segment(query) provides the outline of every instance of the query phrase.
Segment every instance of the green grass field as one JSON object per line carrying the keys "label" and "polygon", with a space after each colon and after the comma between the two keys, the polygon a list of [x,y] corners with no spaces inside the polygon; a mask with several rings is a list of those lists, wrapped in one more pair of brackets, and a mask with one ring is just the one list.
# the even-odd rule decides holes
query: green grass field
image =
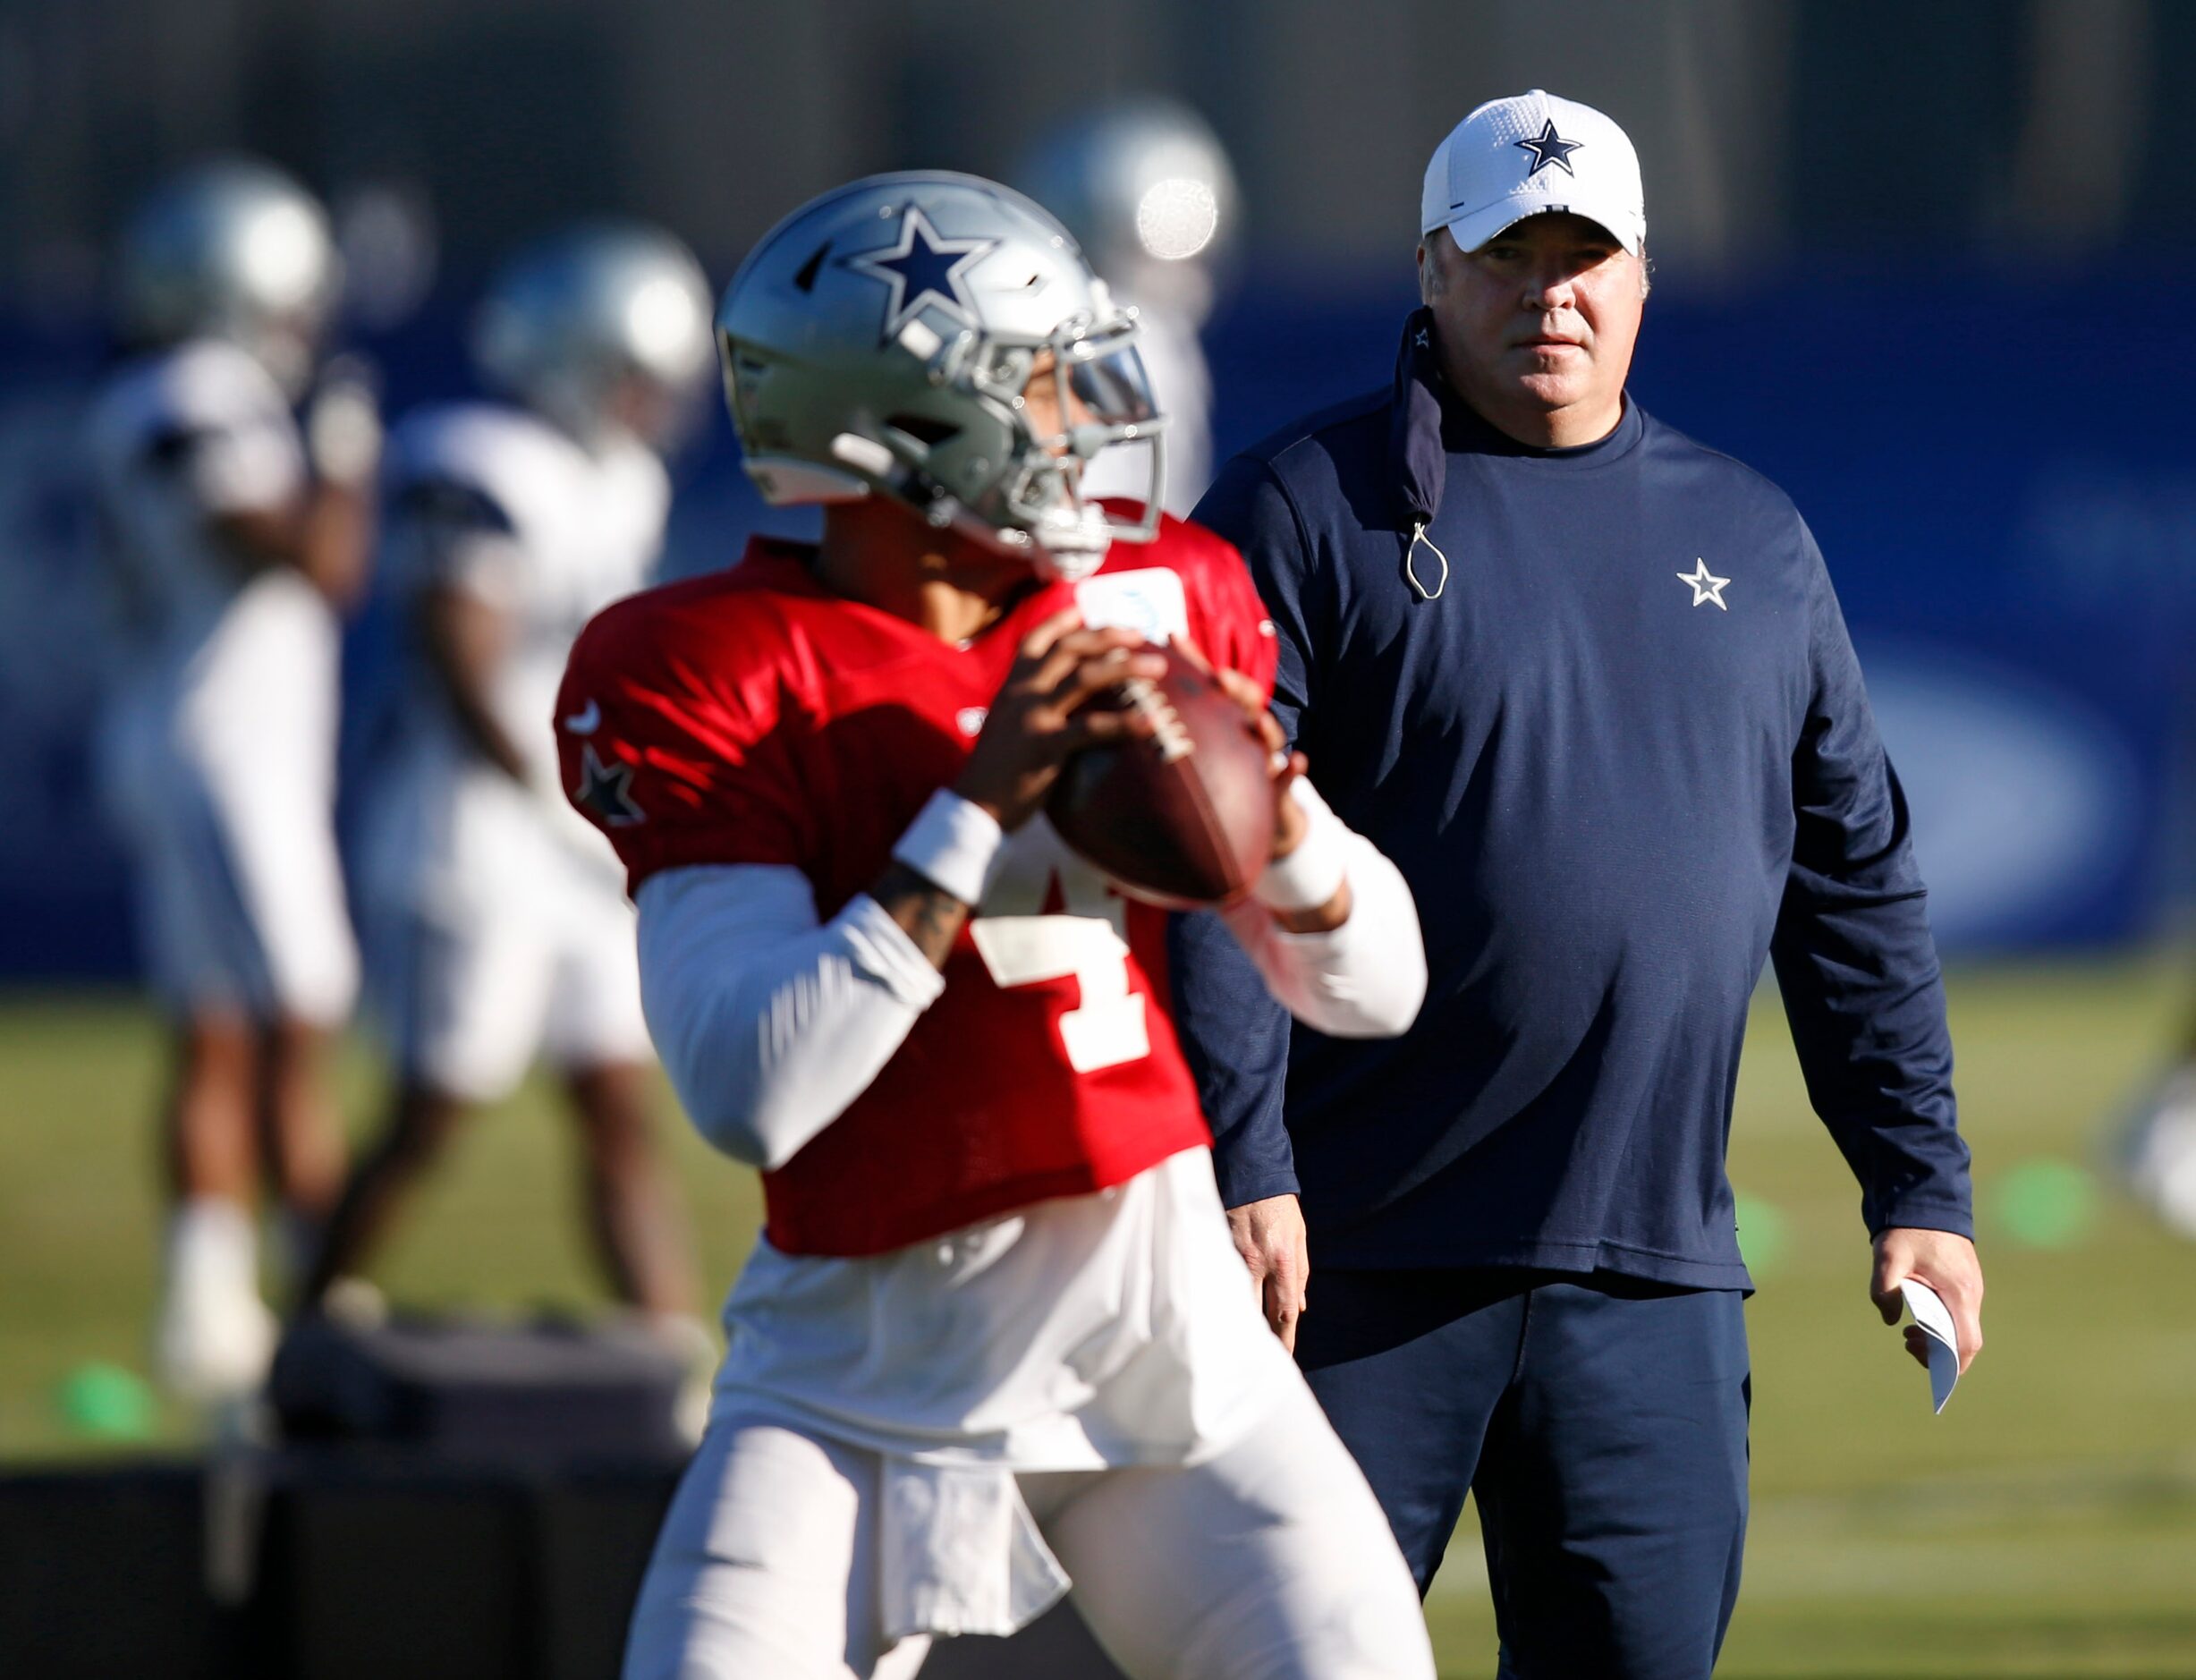
{"label": "green grass field", "polygon": [[[1742,1234],[1763,1284],[1749,1311],[1754,1353],[1754,1512],[1744,1591],[1720,1673],[1729,1676],[2196,1676],[2196,1245],[2177,1244],[2109,1190],[2085,1204],[2081,1180],[2049,1165],[2097,1166],[2099,1124],[2176,1035],[2188,1001],[2177,966],[2158,963],[1992,970],[1954,979],[1954,1019],[1989,1282],[1987,1353],[1942,1418],[1929,1414],[1926,1382],[1865,1302],[1867,1257],[1853,1184],[1806,1105],[1775,999],[1759,1012],[1741,1088],[1732,1175],[1751,1205]],[[140,1368],[157,1231],[148,1111],[158,1082],[158,1041],[146,1014],[111,1000],[17,1000],[0,1014],[0,1460],[115,1450],[69,1430],[56,1399],[64,1377],[89,1361]],[[406,1302],[575,1305],[598,1298],[576,1228],[569,1141],[544,1085],[480,1120],[389,1254],[380,1279]],[[722,1290],[752,1237],[757,1205],[748,1175],[707,1153],[681,1126],[672,1141],[690,1193],[711,1292]],[[1491,1675],[1495,1645],[1470,1523],[1429,1604],[1446,1677]],[[378,1101],[378,1073],[362,1051],[344,1065],[344,1099],[362,1119]],[[162,1413],[156,1439],[182,1442],[186,1421]]]}

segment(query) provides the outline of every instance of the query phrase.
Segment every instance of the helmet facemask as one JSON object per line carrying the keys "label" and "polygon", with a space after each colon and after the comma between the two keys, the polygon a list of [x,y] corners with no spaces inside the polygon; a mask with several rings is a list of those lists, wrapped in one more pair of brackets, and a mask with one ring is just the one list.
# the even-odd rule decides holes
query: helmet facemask
{"label": "helmet facemask", "polygon": [[[990,534],[990,546],[1026,556],[1045,573],[1073,582],[1096,570],[1113,541],[1149,542],[1157,533],[1164,489],[1164,428],[1136,345],[1134,311],[1123,310],[1102,320],[1080,313],[1066,319],[1041,342],[1016,344],[964,333],[933,362],[933,379],[1001,412],[1008,442],[991,483],[962,497]],[[1106,447],[1142,444],[1149,452],[1150,476],[1140,517],[1132,522],[1116,520],[1081,492],[1084,468]],[[1101,306],[1108,302],[1101,284],[1094,288]]]}

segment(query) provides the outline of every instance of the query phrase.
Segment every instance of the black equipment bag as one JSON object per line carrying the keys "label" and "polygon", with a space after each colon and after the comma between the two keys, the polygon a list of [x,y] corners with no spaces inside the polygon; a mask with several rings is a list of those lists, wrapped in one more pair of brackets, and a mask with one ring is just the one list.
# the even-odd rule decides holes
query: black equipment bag
{"label": "black equipment bag", "polygon": [[352,1442],[430,1447],[441,1459],[581,1459],[683,1463],[691,1448],[676,1421],[680,1390],[689,1373],[680,1355],[639,1324],[586,1326],[552,1319],[520,1324],[400,1315],[380,1324],[359,1325],[320,1317],[304,1319],[283,1341],[268,1391],[285,1443]]}

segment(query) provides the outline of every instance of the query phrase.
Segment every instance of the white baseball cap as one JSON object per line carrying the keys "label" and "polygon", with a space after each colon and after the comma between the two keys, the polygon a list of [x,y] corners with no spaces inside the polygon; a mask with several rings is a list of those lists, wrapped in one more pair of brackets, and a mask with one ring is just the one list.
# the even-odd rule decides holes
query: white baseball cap
{"label": "white baseball cap", "polygon": [[1485,103],[1468,115],[1436,148],[1425,174],[1421,204],[1421,235],[1447,225],[1461,250],[1471,251],[1518,220],[1540,213],[1568,212],[1598,223],[1632,256],[1641,255],[1645,233],[1644,196],[1637,155],[1628,137],[1612,119],[1591,107],[1536,90]]}

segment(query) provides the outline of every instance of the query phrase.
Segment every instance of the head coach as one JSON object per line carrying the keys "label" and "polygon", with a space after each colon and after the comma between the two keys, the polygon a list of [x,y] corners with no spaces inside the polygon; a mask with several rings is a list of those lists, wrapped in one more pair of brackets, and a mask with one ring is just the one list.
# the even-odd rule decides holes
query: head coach
{"label": "head coach", "polygon": [[[1695,1676],[1708,1674],[1735,1599],[1744,1529],[1750,1374],[1725,1144],[1751,993],[1772,959],[1812,1102],[1856,1176],[1875,1256],[1870,1294],[1895,1323],[1903,1277],[1931,1282],[1952,1309],[1967,1356],[1981,1345],[1966,1149],[1956,1130],[1944,997],[1899,785],[1885,756],[1824,560],[1793,504],[1762,476],[1649,418],[1624,390],[1648,287],[1641,177],[1628,137],[1598,111],[1536,91],[1475,109],[1437,149],[1425,176],[1415,310],[1389,385],[1288,428],[1228,464],[1195,513],[1248,556],[1281,645],[1275,708],[1341,815],[1403,867],[1420,906],[1432,980],[1414,1031],[1377,1045],[1290,1030],[1213,918],[1179,918],[1176,1010],[1218,1139],[1222,1190],[1269,1311],[1378,1493],[1424,1591],[1470,1489],[1476,1493],[1508,1676]],[[1307,1256],[1318,1273],[1300,1326]]]}

